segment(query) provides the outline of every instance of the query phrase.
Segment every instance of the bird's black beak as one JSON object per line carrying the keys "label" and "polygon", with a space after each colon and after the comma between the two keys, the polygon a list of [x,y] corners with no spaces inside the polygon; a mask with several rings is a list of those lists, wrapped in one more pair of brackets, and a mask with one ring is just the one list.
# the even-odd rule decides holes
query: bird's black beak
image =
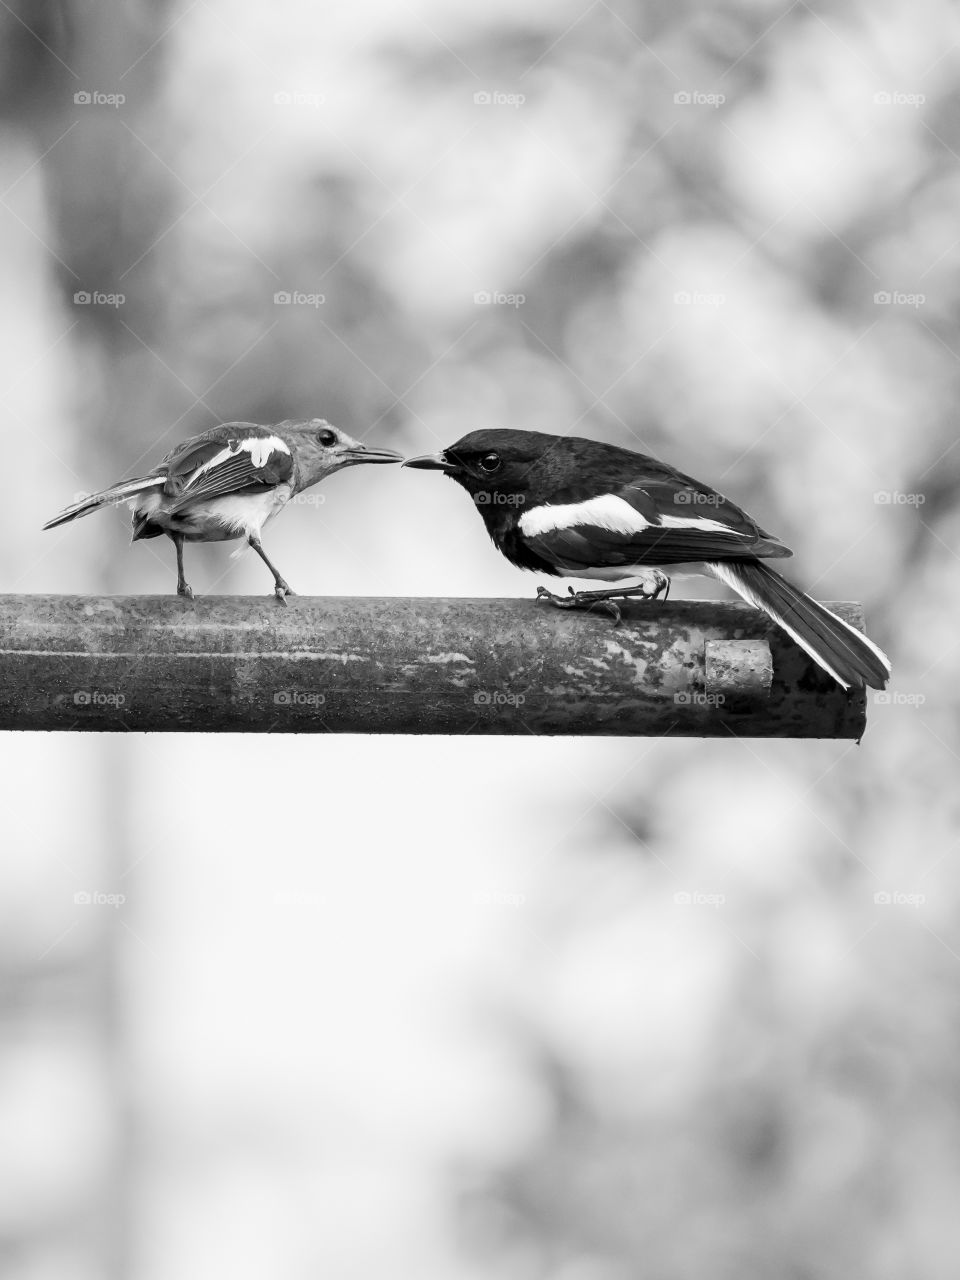
{"label": "bird's black beak", "polygon": [[394,463],[403,462],[403,455],[395,451],[381,448],[371,448],[361,445],[349,448],[341,455],[344,460],[353,463]]}
{"label": "bird's black beak", "polygon": [[402,465],[405,467],[443,471],[447,474],[454,474],[459,470],[459,466],[453,461],[447,458],[444,452],[434,454],[423,455],[406,459]]}

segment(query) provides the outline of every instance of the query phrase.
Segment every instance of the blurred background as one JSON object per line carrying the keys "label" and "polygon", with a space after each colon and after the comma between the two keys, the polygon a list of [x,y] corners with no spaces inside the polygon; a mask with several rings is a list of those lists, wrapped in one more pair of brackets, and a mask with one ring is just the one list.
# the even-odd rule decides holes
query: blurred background
{"label": "blurred background", "polygon": [[[960,880],[958,853],[960,228],[960,16],[946,0],[881,0],[869,6],[778,0],[323,3],[295,0],[8,0],[0,6],[0,420],[5,468],[0,574],[3,592],[172,592],[175,556],[166,539],[130,547],[125,509],[42,534],[39,526],[77,495],[151,466],[176,442],[217,422],[321,415],[370,442],[423,453],[486,425],[586,434],[657,454],[725,491],[795,549],[792,576],[823,599],[859,599],[895,670],[889,695],[872,699],[864,743],[4,735],[0,742],[0,1271],[9,1280],[152,1280],[198,1276],[560,1280],[952,1277],[960,1244]],[[532,595],[537,583],[496,556],[469,501],[437,476],[375,468],[344,472],[267,530],[266,548],[298,591],[309,594]],[[270,594],[264,566],[221,546],[188,548],[188,576],[198,592]]]}

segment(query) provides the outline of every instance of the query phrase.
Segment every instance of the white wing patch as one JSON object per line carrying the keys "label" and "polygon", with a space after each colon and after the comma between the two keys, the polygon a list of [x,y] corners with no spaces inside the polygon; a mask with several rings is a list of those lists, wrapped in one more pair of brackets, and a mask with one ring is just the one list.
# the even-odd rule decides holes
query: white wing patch
{"label": "white wing patch", "polygon": [[524,513],[519,520],[519,528],[526,536],[535,536],[583,525],[591,525],[627,536],[631,536],[660,528],[673,528],[725,533],[753,541],[752,535],[740,532],[722,522],[703,516],[684,516],[662,515],[656,524],[649,522],[630,504],[618,496],[607,494],[580,503],[538,506]]}
{"label": "white wing patch", "polygon": [[628,536],[639,534],[653,527],[639,512],[622,498],[610,494],[598,496],[580,503],[537,506],[523,513],[519,522],[519,528],[526,536],[533,537],[557,530],[567,529],[581,525],[590,525]]}
{"label": "white wing patch", "polygon": [[659,518],[661,526],[667,528],[682,528],[705,531],[722,532],[735,536],[753,539],[752,535],[734,529],[725,523],[708,518],[695,516],[685,517],[663,515]]}
{"label": "white wing patch", "polygon": [[188,489],[195,485],[204,475],[224,464],[241,450],[249,453],[252,467],[259,468],[265,466],[272,453],[278,451],[289,454],[289,449],[283,440],[275,436],[255,437],[233,442],[213,456],[193,473],[184,488]]}
{"label": "white wing patch", "polygon": [[240,442],[240,448],[246,450],[250,453],[252,465],[257,468],[265,466],[271,454],[277,451],[289,454],[289,449],[283,440],[275,436],[262,437],[264,438],[250,437]]}

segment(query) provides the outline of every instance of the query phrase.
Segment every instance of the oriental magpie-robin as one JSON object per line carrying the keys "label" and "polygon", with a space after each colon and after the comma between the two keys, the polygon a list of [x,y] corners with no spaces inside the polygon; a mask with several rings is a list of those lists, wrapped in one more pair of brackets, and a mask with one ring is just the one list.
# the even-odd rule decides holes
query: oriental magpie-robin
{"label": "oriental magpie-robin", "polygon": [[292,591],[265,553],[259,539],[263,525],[299,493],[341,469],[363,463],[393,463],[402,461],[402,455],[387,449],[371,449],[321,419],[284,421],[273,426],[239,422],[219,425],[178,445],[145,477],[120,482],[103,491],[83,497],[44,525],[46,530],[82,517],[102,507],[129,501],[133,511],[133,541],[167,534],[177,547],[178,594],[192,598],[193,592],[183,576],[183,542],[206,542],[245,538],[274,575],[276,597],[282,604]]}
{"label": "oriental magpie-robin", "polygon": [[537,596],[560,608],[601,608],[621,620],[613,597],[640,596],[651,600],[668,590],[670,581],[662,567],[714,576],[772,619],[844,688],[884,687],[891,671],[886,655],[866,637],[784,579],[765,562],[793,554],[777,538],[764,532],[750,516],[717,492],[653,458],[594,440],[515,430],[482,430],[471,433],[438,454],[406,459],[405,467],[442,470],[470,493],[497,548],[516,566],[552,575],[612,582],[639,577],[644,585],[554,595],[541,586]]}

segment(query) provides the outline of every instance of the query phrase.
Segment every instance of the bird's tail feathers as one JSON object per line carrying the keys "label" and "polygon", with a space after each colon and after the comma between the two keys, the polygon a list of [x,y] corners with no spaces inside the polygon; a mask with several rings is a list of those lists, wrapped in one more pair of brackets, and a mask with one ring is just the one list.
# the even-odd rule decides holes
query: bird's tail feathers
{"label": "bird's tail feathers", "polygon": [[161,476],[150,476],[121,482],[105,490],[84,496],[44,524],[44,530],[50,529],[82,517],[104,506],[118,504],[142,492],[162,486],[165,479]]}
{"label": "bird's tail feathers", "polygon": [[774,621],[825,670],[845,688],[860,688],[864,685],[882,690],[890,676],[890,664],[885,654],[863,634],[825,607],[795,587],[761,560],[744,559],[708,563],[707,569],[749,603],[762,610]]}

